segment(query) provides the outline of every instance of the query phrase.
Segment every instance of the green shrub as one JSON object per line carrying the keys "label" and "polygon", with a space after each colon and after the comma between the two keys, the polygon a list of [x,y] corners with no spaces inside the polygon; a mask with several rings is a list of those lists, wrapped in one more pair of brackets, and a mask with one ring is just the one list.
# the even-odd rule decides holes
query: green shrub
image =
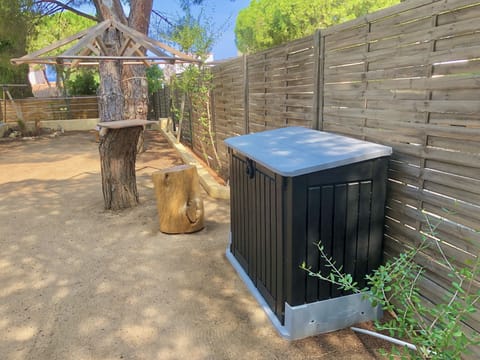
{"label": "green shrub", "polygon": [[[338,286],[339,289],[363,294],[374,306],[379,305],[393,316],[388,322],[375,322],[376,330],[387,331],[390,336],[410,342],[416,347],[416,351],[408,348],[393,347],[388,358],[417,359],[460,359],[462,355],[469,353],[469,346],[480,344],[478,333],[473,335],[465,333],[465,321],[468,316],[477,311],[476,306],[480,299],[480,291],[476,286],[480,271],[479,267],[480,261],[478,256],[475,263],[463,268],[456,268],[445,255],[441,247],[441,242],[435,237],[435,226],[427,219],[430,232],[429,236],[424,235],[421,245],[400,254],[365,277],[367,284],[366,288],[360,289],[350,274],[345,274],[326,253],[321,243],[317,244],[322,258],[330,270],[328,274],[312,272],[304,262],[301,266],[310,275]],[[418,253],[428,247],[435,247],[440,255],[451,279],[450,286],[447,290],[448,295],[443,302],[436,304],[427,304],[422,296],[418,283],[424,274],[424,270],[415,260]]]}
{"label": "green shrub", "polygon": [[72,96],[87,95],[96,95],[97,90],[99,85],[98,76],[91,70],[86,70],[82,69],[72,75],[72,79],[67,81],[67,90],[68,94]]}

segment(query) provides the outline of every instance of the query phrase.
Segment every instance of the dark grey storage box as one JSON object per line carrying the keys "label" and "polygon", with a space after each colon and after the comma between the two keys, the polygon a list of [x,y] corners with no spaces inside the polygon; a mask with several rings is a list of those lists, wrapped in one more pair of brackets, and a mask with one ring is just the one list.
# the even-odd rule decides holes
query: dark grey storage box
{"label": "dark grey storage box", "polygon": [[349,326],[361,321],[376,319],[379,315],[378,309],[374,309],[358,295],[343,294],[328,283],[309,276],[298,267],[304,262],[314,270],[328,272],[315,244],[321,240],[327,253],[362,285],[363,277],[379,266],[382,258],[382,248],[387,167],[391,148],[334,134],[298,127],[290,127],[230,138],[225,141],[229,149],[230,164],[231,214],[231,241],[227,250],[227,257],[265,310],[280,333],[286,338],[296,339]]}

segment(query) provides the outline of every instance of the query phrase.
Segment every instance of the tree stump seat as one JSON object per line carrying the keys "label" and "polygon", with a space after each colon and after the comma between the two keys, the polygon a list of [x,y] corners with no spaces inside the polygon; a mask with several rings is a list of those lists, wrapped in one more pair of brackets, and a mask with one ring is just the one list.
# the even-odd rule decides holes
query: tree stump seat
{"label": "tree stump seat", "polygon": [[160,231],[168,234],[191,233],[203,229],[204,225],[204,209],[197,170],[195,166],[191,165],[181,165],[170,168],[161,170],[152,174],[157,203],[159,223]]}

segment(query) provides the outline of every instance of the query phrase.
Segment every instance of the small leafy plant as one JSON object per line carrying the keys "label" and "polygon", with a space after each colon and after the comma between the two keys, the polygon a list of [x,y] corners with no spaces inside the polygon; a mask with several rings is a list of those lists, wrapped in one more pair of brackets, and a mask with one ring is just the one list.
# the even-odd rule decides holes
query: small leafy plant
{"label": "small leafy plant", "polygon": [[[476,311],[476,306],[480,298],[480,291],[476,282],[480,274],[478,256],[473,266],[459,269],[452,265],[444,253],[439,242],[424,234],[420,246],[409,250],[388,261],[366,277],[367,287],[361,289],[350,274],[343,273],[341,266],[337,266],[334,261],[325,251],[320,241],[317,245],[321,255],[330,271],[327,275],[313,271],[304,263],[300,266],[310,275],[338,286],[339,289],[363,294],[374,306],[380,305],[383,310],[390,312],[392,319],[385,322],[375,322],[376,330],[387,331],[390,336],[402,339],[415,345],[416,351],[405,347],[392,347],[389,358],[430,359],[460,359],[462,355],[468,354],[470,346],[480,344],[479,334],[466,334],[464,330],[467,326],[463,323],[467,316]],[[448,270],[448,275],[452,280],[444,302],[436,304],[430,304],[422,297],[418,284],[425,271],[415,260],[418,253],[430,246],[436,246],[443,259],[443,263]],[[436,227],[427,219],[430,233],[434,235]]]}

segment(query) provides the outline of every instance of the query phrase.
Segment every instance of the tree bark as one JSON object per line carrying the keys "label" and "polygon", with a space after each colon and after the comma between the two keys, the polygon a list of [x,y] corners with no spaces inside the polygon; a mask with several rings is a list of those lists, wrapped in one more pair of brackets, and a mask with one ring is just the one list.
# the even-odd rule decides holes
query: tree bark
{"label": "tree bark", "polygon": [[[148,83],[146,77],[146,70],[145,65],[125,65],[124,69],[122,86],[125,96],[124,115],[124,119],[134,119],[147,120],[148,106]],[[147,36],[150,20],[150,16],[153,5],[153,0],[132,0],[130,3],[131,10],[128,19],[128,25]],[[145,152],[144,135],[143,131],[139,137],[137,145],[137,153]],[[141,48],[142,53],[145,54],[145,49]]]}
{"label": "tree bark", "polygon": [[101,159],[102,187],[105,209],[118,210],[136,206],[139,200],[136,184],[135,163],[136,153],[136,145],[139,134],[144,130],[142,126],[117,129],[104,129],[108,132],[102,137],[99,149]]}
{"label": "tree bark", "polygon": [[99,65],[99,71],[101,75],[101,79],[98,94],[99,99],[98,103],[99,109],[99,115],[101,122],[105,122],[122,120],[124,105],[124,98],[121,86],[121,65],[120,61],[101,61]]}
{"label": "tree bark", "polygon": [[[102,128],[99,148],[102,174],[102,187],[104,199],[105,209],[118,210],[138,205],[138,194],[136,185],[135,166],[138,139],[143,130],[143,126],[118,129],[108,129]],[[101,122],[115,121],[126,119],[146,119],[148,96],[144,99],[142,93],[148,93],[147,82],[136,79],[145,77],[145,70],[142,65],[143,73],[130,73],[130,69],[122,69],[121,61],[101,61],[100,66],[99,114]],[[153,0],[130,0],[130,15],[128,20],[124,13],[120,0],[92,0],[102,19],[115,19],[134,28],[146,35],[149,25],[149,21]],[[121,35],[113,30],[108,32],[103,41],[107,49],[106,55],[118,55],[121,47]],[[133,83],[123,81],[125,77],[135,79]],[[139,115],[145,113],[144,117]]]}
{"label": "tree bark", "polygon": [[195,166],[189,165],[182,165],[171,168],[155,172],[152,176],[156,194],[160,231],[171,234],[182,233],[189,233],[201,230],[204,226],[204,211],[203,202],[200,192],[199,178]]}
{"label": "tree bark", "polygon": [[[138,205],[138,194],[136,186],[135,165],[137,139],[142,127],[135,128],[111,129],[101,128],[100,133],[100,141],[99,148],[102,178],[102,187],[105,209],[118,210]],[[99,114],[102,122],[118,121],[123,119],[124,103],[124,95],[122,89],[122,65],[120,61],[101,61],[99,65],[101,80],[99,90]],[[120,35],[115,29],[110,29],[106,34],[103,41],[107,50],[107,55],[116,55],[120,46]]]}
{"label": "tree bark", "polygon": [[[145,65],[124,65],[123,80],[122,86],[124,93],[124,119],[132,119],[147,120],[148,106],[148,83],[146,77]],[[145,151],[143,131],[141,133],[137,145],[137,152],[140,153]]]}

